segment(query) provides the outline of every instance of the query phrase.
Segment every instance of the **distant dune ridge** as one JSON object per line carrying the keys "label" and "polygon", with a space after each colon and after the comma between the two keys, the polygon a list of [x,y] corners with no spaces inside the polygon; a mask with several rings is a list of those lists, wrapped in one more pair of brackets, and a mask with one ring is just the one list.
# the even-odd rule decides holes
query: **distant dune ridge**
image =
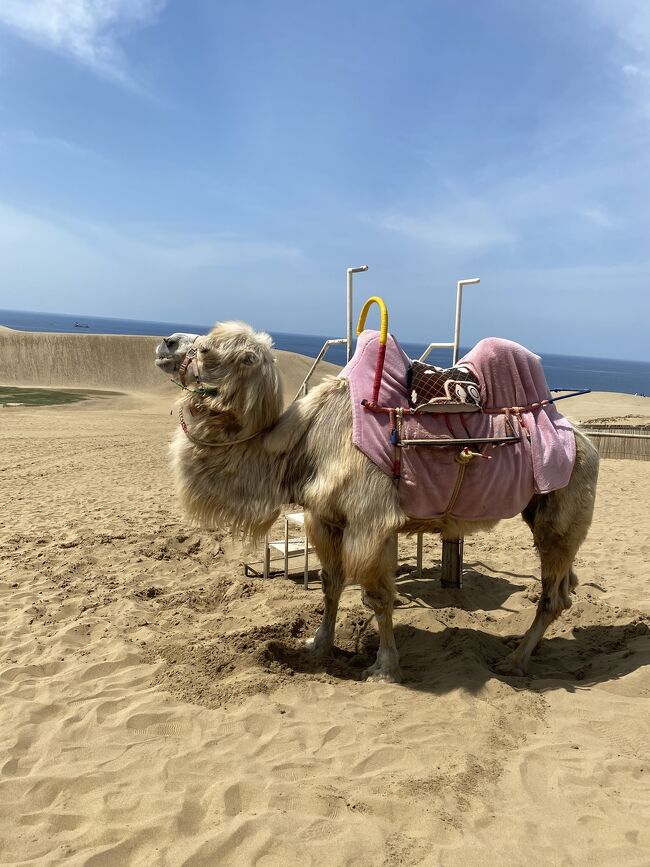
{"label": "distant dune ridge", "polygon": [[[35,332],[23,332],[0,325],[0,384],[12,386],[35,386],[56,388],[95,389],[174,397],[177,390],[154,365],[155,347],[162,337],[123,335],[108,335]],[[603,415],[634,416],[647,414],[649,401],[634,395],[594,392],[588,395],[562,401],[558,406],[562,413],[576,423]],[[285,405],[292,401],[313,362],[311,358],[283,350],[275,350],[283,385]],[[311,382],[315,386],[325,375],[336,375],[342,368],[328,362],[321,362]]]}
{"label": "distant dune ridge", "polygon": [[[23,332],[0,326],[0,380],[4,385],[62,388],[86,388],[133,392],[173,393],[175,389],[154,365],[155,348],[161,337],[121,335],[109,335]],[[312,359],[290,352],[276,350],[283,382],[285,401],[292,400],[312,363]],[[341,368],[328,363],[322,363],[313,382],[317,382],[328,373],[336,374]]]}

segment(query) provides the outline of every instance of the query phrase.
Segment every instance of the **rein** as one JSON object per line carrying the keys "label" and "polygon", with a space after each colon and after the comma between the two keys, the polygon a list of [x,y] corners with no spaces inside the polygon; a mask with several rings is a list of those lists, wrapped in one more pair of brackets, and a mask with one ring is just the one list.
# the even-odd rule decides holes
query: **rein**
{"label": "rein", "polygon": [[[196,361],[197,351],[193,343],[188,351],[179,369],[179,374],[180,384],[172,379],[172,382],[184,390],[197,394],[201,397],[208,395],[217,393],[218,389],[206,387],[202,383]],[[196,385],[196,388],[190,388],[186,383],[185,378],[188,368],[191,368]]]}
{"label": "rein", "polygon": [[181,407],[179,407],[178,411],[180,426],[184,433],[193,444],[201,446],[218,448],[230,446],[242,443],[253,439],[265,432],[260,431],[243,438],[221,442],[203,440],[196,437],[190,433]]}

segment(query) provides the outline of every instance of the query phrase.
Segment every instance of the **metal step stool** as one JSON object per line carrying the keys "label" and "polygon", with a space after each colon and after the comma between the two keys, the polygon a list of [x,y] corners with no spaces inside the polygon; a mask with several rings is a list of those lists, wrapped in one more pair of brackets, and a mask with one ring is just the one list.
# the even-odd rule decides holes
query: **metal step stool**
{"label": "metal step stool", "polygon": [[289,558],[304,554],[304,588],[308,590],[309,560],[309,554],[314,550],[308,543],[306,535],[299,539],[289,539],[289,528],[291,524],[304,528],[305,519],[304,512],[296,512],[284,514],[285,531],[283,540],[271,541],[267,535],[265,543],[263,577],[267,579],[270,575],[271,552],[272,548],[284,554],[284,577],[288,579],[289,565]]}

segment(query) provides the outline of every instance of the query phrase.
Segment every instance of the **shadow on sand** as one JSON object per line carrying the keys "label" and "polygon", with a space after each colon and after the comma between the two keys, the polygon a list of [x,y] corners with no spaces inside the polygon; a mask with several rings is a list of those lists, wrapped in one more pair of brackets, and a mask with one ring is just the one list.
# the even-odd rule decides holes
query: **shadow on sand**
{"label": "shadow on sand", "polygon": [[[480,625],[469,627],[443,624],[434,616],[431,630],[408,624],[396,624],[395,633],[406,688],[437,694],[444,694],[460,688],[473,693],[479,691],[489,679],[496,678],[519,690],[542,692],[550,690],[574,690],[623,677],[650,663],[650,631],[647,618],[633,611],[616,613],[608,606],[602,606],[602,624],[575,625],[566,614],[557,623],[565,633],[545,638],[531,661],[528,677],[508,677],[495,673],[494,668],[518,643],[520,636],[505,636],[487,631]],[[439,577],[439,570],[426,570],[421,580],[407,574],[397,580],[398,593],[406,603],[402,608],[455,609],[469,611],[509,610],[504,604],[512,594],[530,587],[533,576],[505,573],[495,576],[478,572],[474,567],[484,565],[476,562],[464,570],[463,590],[445,590],[433,578]],[[306,648],[278,640],[269,643],[264,650],[265,664],[278,664],[300,673],[324,673],[342,680],[360,680],[364,669],[374,662],[378,644],[376,626],[371,611],[351,615],[337,626],[337,645],[328,658],[318,661]],[[536,607],[530,605],[530,623]]]}
{"label": "shadow on sand", "polygon": [[[423,570],[422,577],[418,579],[413,572],[397,577],[396,586],[399,598],[399,608],[422,608],[439,609],[452,607],[468,611],[512,610],[503,604],[515,593],[525,590],[535,582],[535,576],[528,574],[519,574],[502,571],[498,572],[492,571],[490,575],[477,571],[477,567],[490,568],[477,561],[463,567],[463,589],[444,589],[440,583],[441,571],[439,567]],[[508,579],[519,579],[516,583]]]}
{"label": "shadow on sand", "polygon": [[[403,687],[435,694],[444,694],[460,688],[472,693],[478,692],[489,679],[496,678],[508,683],[515,689],[541,692],[560,689],[571,691],[599,683],[618,679],[650,663],[650,630],[646,624],[635,620],[625,624],[576,627],[570,640],[561,636],[545,639],[530,664],[530,675],[526,677],[508,677],[495,673],[493,667],[515,647],[518,638],[500,636],[478,629],[447,627],[440,631],[432,632],[408,625],[395,626],[395,635],[404,676]],[[318,661],[303,647],[298,648],[280,641],[270,641],[265,650],[265,662],[275,661],[299,673],[325,673],[342,680],[360,680],[364,669],[374,661],[377,648],[376,635],[369,635],[358,652],[335,647],[327,659]]]}

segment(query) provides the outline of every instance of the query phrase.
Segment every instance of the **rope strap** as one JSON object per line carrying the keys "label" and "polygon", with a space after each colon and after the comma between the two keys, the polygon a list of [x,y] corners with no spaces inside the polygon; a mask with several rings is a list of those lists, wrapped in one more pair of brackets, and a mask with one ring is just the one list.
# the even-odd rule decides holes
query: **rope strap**
{"label": "rope strap", "polygon": [[192,394],[197,394],[201,397],[219,394],[219,388],[212,388],[204,386],[201,386],[197,388],[191,388],[178,382],[174,379],[170,377],[170,382],[179,388]]}
{"label": "rope strap", "polygon": [[455,459],[459,466],[459,470],[455,485],[449,501],[444,513],[443,517],[447,517],[453,508],[460,494],[465,475],[465,471],[470,462],[477,457],[487,460],[491,459],[490,457],[477,452],[472,452],[466,446],[461,452],[456,455]]}
{"label": "rope strap", "polygon": [[182,407],[179,407],[178,411],[180,426],[183,431],[190,441],[196,445],[208,447],[224,447],[239,444],[250,440],[264,433],[264,431],[259,431],[246,437],[235,440],[220,442],[208,441],[200,439],[190,433],[183,413]]}
{"label": "rope strap", "polygon": [[503,414],[509,412],[518,415],[523,412],[545,407],[555,401],[552,399],[544,399],[544,400],[532,403],[524,406],[499,407],[483,407],[482,412],[490,414]]}

